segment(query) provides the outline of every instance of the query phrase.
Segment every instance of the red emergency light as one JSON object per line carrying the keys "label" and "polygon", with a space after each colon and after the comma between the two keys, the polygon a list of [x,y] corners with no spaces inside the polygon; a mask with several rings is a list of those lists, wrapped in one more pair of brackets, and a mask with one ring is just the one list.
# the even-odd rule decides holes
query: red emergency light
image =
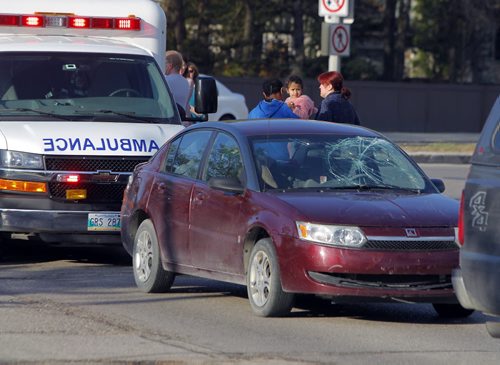
{"label": "red emergency light", "polygon": [[58,182],[71,183],[77,183],[81,180],[79,175],[75,174],[59,174],[56,179]]}
{"label": "red emergency light", "polygon": [[35,15],[24,15],[22,16],[21,17],[21,26],[28,27],[40,27],[44,26],[44,18],[43,16]]}
{"label": "red emergency light", "polygon": [[86,17],[69,17],[68,20],[68,28],[80,28],[78,29],[86,28],[90,28],[90,23],[91,25],[90,18]]}
{"label": "red emergency light", "polygon": [[60,15],[55,14],[45,15],[36,14],[30,15],[0,14],[0,26],[29,27],[66,28],[77,29],[98,29],[125,30],[141,31],[141,19],[133,16],[116,18],[110,17],[92,17]]}
{"label": "red emergency light", "polygon": [[0,15],[0,26],[19,26],[20,17],[16,15]]}

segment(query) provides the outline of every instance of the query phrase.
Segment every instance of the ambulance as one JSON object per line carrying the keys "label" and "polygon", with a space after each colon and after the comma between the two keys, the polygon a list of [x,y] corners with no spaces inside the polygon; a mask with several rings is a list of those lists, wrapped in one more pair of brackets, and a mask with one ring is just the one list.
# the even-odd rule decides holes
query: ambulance
{"label": "ambulance", "polygon": [[[120,210],[124,189],[135,166],[148,160],[168,138],[184,128],[178,109],[163,76],[166,45],[166,17],[156,0],[16,0],[2,2],[0,9],[0,241],[14,237],[28,239],[35,238],[48,243],[91,244],[116,244],[120,242]],[[197,112],[214,113],[214,89],[202,81],[196,86]]]}

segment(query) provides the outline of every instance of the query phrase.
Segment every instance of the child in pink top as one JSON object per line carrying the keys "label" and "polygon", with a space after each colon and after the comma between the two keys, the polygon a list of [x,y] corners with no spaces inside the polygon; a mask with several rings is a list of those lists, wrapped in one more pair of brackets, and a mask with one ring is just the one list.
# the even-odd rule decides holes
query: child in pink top
{"label": "child in pink top", "polygon": [[287,86],[287,92],[290,96],[284,102],[289,106],[292,111],[302,119],[314,119],[314,115],[317,113],[318,109],[316,108],[312,99],[303,93],[303,83],[301,78],[297,76],[292,76],[288,79]]}

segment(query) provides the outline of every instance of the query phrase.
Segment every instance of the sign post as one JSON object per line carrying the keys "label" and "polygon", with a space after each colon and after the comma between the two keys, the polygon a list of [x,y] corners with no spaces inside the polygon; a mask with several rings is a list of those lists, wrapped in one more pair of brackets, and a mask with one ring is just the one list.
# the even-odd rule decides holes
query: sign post
{"label": "sign post", "polygon": [[[329,27],[328,33],[322,31],[322,37],[328,37],[328,40],[322,38],[322,54],[328,52],[329,58],[329,71],[340,71],[340,56],[350,56],[350,45],[351,41],[350,30],[350,25],[354,20],[354,0],[318,0],[318,15],[324,18],[325,23],[323,28]],[[328,49],[326,46],[328,43]]]}

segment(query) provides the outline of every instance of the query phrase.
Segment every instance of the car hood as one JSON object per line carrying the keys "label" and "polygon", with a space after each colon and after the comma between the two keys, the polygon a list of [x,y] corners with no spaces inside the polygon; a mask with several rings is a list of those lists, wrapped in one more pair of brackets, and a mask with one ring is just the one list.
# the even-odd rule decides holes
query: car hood
{"label": "car hood", "polygon": [[333,192],[319,193],[278,193],[277,198],[294,207],[307,221],[321,223],[331,223],[362,226],[406,227],[410,224],[414,226],[456,226],[458,221],[459,202],[440,194],[400,194],[388,192],[383,193],[365,192],[345,192],[339,193]]}

